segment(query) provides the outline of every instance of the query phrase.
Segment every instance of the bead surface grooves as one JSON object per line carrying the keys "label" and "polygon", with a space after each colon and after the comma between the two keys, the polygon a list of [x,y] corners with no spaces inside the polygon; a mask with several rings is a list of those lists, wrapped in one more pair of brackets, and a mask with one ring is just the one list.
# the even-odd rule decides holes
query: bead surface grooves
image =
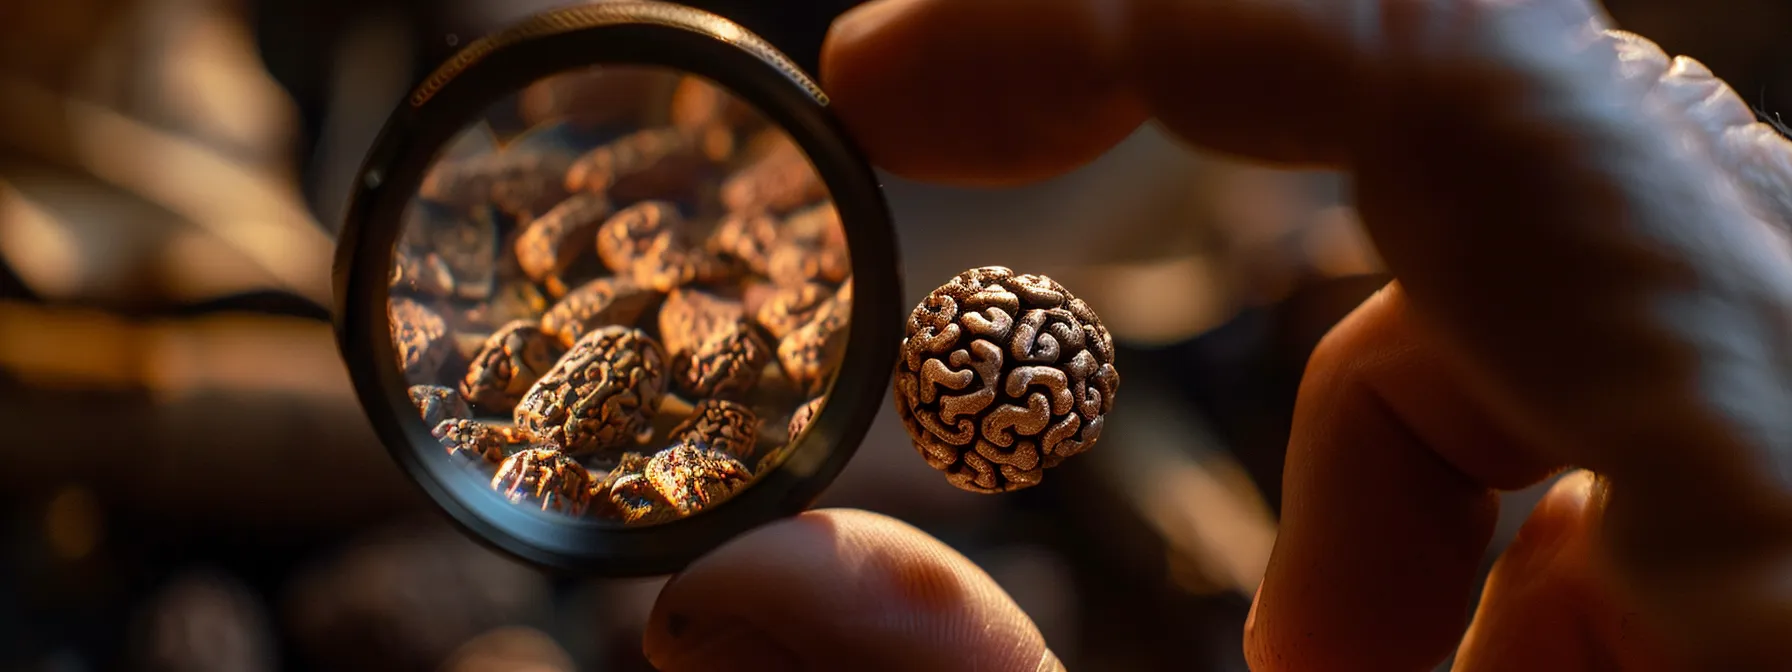
{"label": "bead surface grooves", "polygon": [[1119,384],[1112,337],[1090,307],[1052,279],[1038,275],[1017,275],[1005,267],[970,269],[932,292],[910,315],[893,384],[898,413],[922,457],[958,488],[981,493],[1009,492],[1039,484],[1045,470],[1091,448],[1099,438]]}

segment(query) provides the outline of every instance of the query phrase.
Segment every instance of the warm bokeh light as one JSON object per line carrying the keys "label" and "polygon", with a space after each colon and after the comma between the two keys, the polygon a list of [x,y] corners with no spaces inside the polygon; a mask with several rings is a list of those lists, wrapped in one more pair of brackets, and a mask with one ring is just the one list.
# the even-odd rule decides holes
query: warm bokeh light
{"label": "warm bokeh light", "polygon": [[79,486],[68,486],[56,493],[49,501],[44,519],[45,534],[50,548],[60,559],[72,561],[86,558],[101,542],[105,533],[103,515],[100,505],[91,491]]}

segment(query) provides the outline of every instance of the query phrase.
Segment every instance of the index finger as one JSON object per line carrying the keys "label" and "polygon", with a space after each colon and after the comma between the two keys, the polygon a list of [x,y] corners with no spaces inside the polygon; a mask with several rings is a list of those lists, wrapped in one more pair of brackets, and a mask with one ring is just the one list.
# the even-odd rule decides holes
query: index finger
{"label": "index finger", "polygon": [[837,19],[822,52],[821,77],[838,113],[876,164],[905,177],[937,182],[980,185],[1035,181],[1070,171],[1101,155],[1154,114],[1175,132],[1208,149],[1282,163],[1323,164],[1340,160],[1340,127],[1349,124],[1360,90],[1349,35],[1330,30],[1301,0],[1257,2],[1182,2],[1151,0],[978,0],[873,0]]}
{"label": "index finger", "polygon": [[837,19],[824,46],[820,76],[837,112],[875,164],[908,178],[973,185],[1009,184],[1051,177],[1090,161],[1130,134],[1146,118],[1143,109],[1118,75],[1107,40],[1117,34],[1111,6],[1102,0],[979,0],[874,0]]}

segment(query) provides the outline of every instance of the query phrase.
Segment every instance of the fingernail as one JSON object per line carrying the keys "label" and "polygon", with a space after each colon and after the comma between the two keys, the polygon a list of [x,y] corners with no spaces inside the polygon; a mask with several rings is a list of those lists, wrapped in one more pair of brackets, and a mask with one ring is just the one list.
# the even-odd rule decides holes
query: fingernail
{"label": "fingernail", "polygon": [[1037,672],[1068,672],[1066,667],[1055,654],[1050,649],[1046,649],[1037,667]]}
{"label": "fingernail", "polygon": [[680,623],[673,634],[672,651],[660,656],[649,653],[650,662],[661,672],[711,672],[754,671],[776,672],[800,669],[797,657],[764,633],[739,623],[730,623],[696,626]]}

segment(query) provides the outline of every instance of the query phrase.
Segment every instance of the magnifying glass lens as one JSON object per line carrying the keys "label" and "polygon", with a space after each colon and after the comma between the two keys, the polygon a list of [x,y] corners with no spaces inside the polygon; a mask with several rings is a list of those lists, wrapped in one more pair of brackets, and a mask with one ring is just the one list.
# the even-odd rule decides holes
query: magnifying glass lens
{"label": "magnifying glass lens", "polygon": [[601,524],[630,527],[665,523],[715,508],[775,468],[823,404],[846,346],[852,299],[852,271],[845,231],[823,179],[796,141],[747,102],[705,77],[663,67],[603,65],[562,72],[529,84],[494,104],[439,151],[404,210],[390,265],[388,314],[393,348],[413,405],[435,440],[412,449],[514,507]]}

